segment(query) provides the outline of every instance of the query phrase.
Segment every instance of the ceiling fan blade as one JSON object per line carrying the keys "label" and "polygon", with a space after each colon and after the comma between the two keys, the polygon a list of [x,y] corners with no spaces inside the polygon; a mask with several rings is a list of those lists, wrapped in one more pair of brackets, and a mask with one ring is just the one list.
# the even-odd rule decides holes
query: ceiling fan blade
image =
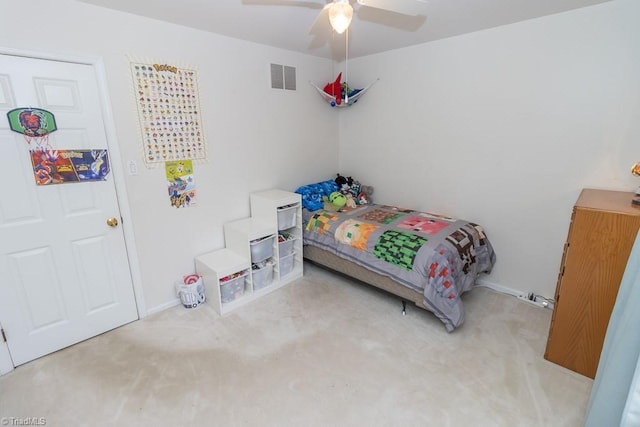
{"label": "ceiling fan blade", "polygon": [[329,22],[329,18],[328,11],[332,3],[327,3],[318,14],[315,20],[310,29],[309,34],[313,35],[326,34],[330,33],[331,29]]}
{"label": "ceiling fan blade", "polygon": [[401,14],[413,16],[422,15],[426,15],[426,10],[427,0],[356,0],[359,5],[385,10]]}
{"label": "ceiling fan blade", "polygon": [[242,0],[242,4],[249,5],[275,6],[294,6],[310,8],[315,9],[321,9],[323,6],[323,4],[319,2],[299,0]]}

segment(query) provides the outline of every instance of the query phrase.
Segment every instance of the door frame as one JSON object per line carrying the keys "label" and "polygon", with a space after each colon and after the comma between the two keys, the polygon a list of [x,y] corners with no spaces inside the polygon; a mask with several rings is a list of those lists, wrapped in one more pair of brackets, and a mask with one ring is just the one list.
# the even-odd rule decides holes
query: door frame
{"label": "door frame", "polygon": [[[0,54],[44,60],[66,62],[92,66],[95,72],[101,103],[101,110],[105,128],[108,149],[110,153],[111,171],[114,181],[118,205],[123,220],[122,225],[129,266],[129,270],[133,285],[134,296],[139,319],[146,317],[148,314],[144,298],[139,261],[134,236],[131,212],[127,194],[124,167],[120,153],[119,146],[107,83],[107,78],[104,63],[101,57],[95,56],[35,51],[10,48],[0,46]],[[0,376],[14,369],[7,344],[0,337]],[[0,312],[0,321],[2,316]]]}

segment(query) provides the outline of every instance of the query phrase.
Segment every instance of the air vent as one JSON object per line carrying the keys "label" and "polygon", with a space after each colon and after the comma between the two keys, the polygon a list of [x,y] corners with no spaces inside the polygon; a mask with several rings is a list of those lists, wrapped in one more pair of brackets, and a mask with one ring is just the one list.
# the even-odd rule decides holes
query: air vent
{"label": "air vent", "polygon": [[270,64],[271,74],[271,86],[273,89],[277,89],[296,90],[296,68],[289,66],[285,66],[278,64],[274,64]]}
{"label": "air vent", "polygon": [[283,66],[278,64],[271,64],[271,87],[275,89],[284,89],[284,79]]}
{"label": "air vent", "polygon": [[288,66],[284,66],[284,88],[287,90],[296,90],[296,68],[294,67]]}

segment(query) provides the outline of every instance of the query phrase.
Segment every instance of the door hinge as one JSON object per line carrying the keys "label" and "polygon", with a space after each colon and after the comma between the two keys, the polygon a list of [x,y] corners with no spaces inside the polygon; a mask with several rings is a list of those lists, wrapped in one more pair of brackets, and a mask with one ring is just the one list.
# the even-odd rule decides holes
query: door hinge
{"label": "door hinge", "polygon": [[4,329],[2,329],[4,328],[0,329],[3,341],[4,342],[6,343],[7,341],[6,335]]}

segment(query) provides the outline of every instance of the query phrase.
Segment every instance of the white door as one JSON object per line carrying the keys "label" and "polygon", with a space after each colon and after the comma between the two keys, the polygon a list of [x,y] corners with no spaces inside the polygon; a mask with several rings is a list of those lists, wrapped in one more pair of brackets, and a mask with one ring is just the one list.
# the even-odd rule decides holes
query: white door
{"label": "white door", "polygon": [[0,321],[6,334],[9,351],[16,366],[132,321],[138,318],[122,227],[107,225],[107,219],[114,218],[121,222],[113,174],[109,173],[104,181],[96,181],[37,186],[27,144],[23,135],[10,130],[7,112],[16,108],[28,107],[44,109],[54,114],[58,130],[50,134],[48,145],[52,150],[108,148],[102,113],[103,104],[101,100],[95,70],[89,65],[28,58],[0,54],[0,246]]}

